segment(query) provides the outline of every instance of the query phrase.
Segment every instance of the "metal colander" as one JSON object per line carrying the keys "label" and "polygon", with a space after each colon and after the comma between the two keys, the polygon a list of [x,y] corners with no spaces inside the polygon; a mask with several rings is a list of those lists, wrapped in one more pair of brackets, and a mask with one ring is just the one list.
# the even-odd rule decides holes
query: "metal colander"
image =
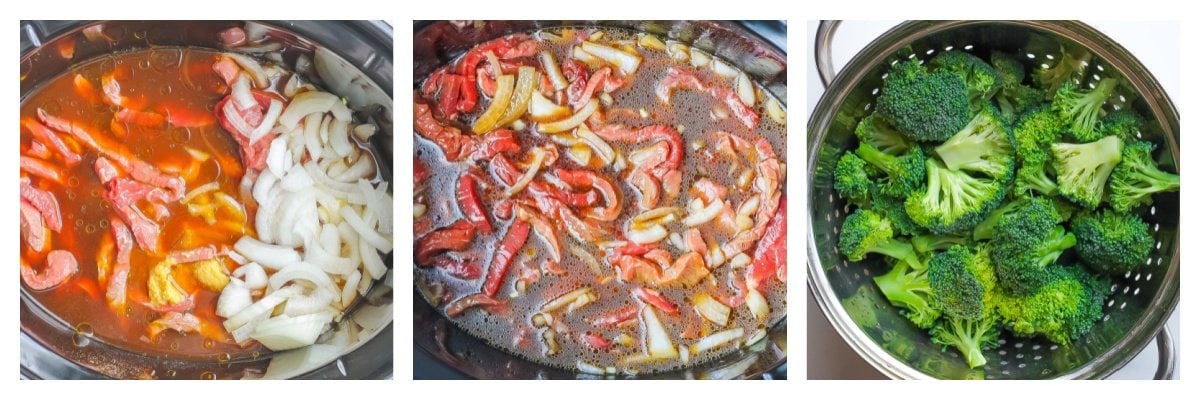
{"label": "metal colander", "polygon": [[939,52],[953,49],[965,51],[986,59],[992,49],[1020,55],[1031,69],[1050,62],[1047,54],[1032,54],[1022,48],[1034,33],[1083,46],[1093,53],[1081,83],[1085,86],[1107,76],[1123,80],[1105,110],[1133,107],[1150,121],[1150,128],[1140,133],[1142,138],[1158,144],[1158,161],[1165,171],[1179,171],[1179,117],[1176,109],[1153,76],[1128,51],[1098,31],[1082,23],[1070,21],[923,21],[903,23],[882,35],[858,53],[835,78],[829,57],[829,44],[837,23],[822,23],[817,36],[817,60],[822,79],[828,87],[814,111],[808,127],[809,216],[808,259],[810,289],[827,318],[849,345],[878,370],[893,378],[1000,379],[1105,378],[1127,363],[1157,335],[1160,360],[1156,379],[1174,375],[1175,356],[1172,338],[1164,325],[1179,298],[1179,197],[1177,192],[1155,196],[1153,206],[1142,209],[1142,216],[1149,224],[1156,242],[1144,268],[1115,278],[1101,319],[1090,333],[1069,346],[1060,346],[1040,338],[1022,338],[1003,333],[999,348],[984,352],[988,362],[983,368],[969,369],[957,350],[944,351],[889,304],[870,278],[886,272],[890,266],[878,255],[857,263],[848,262],[836,249],[841,223],[851,208],[833,190],[832,173],[839,155],[856,142],[853,131],[858,120],[872,111],[885,73],[894,61],[906,58],[930,59]]}

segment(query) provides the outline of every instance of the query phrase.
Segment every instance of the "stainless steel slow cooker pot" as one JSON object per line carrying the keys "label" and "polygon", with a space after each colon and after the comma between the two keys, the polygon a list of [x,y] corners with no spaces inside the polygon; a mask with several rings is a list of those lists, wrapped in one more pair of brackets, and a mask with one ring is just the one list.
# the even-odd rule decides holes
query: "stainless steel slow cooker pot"
{"label": "stainless steel slow cooker pot", "polygon": [[[221,49],[218,32],[233,26],[245,27],[249,35],[265,35],[269,42],[277,42],[294,54],[305,54],[317,65],[314,72],[327,86],[323,88],[347,98],[352,109],[379,125],[381,134],[373,135],[371,144],[385,180],[391,181],[392,149],[392,28],[383,22],[293,21],[253,22],[237,21],[21,21],[21,100],[77,64],[114,53],[167,46],[183,46]],[[120,348],[72,327],[42,307],[23,287],[21,295],[21,319],[20,352],[22,377],[32,379],[100,379],[109,378],[220,379],[227,378],[374,379],[392,377],[392,275],[390,270],[334,328],[322,335],[315,346],[277,353],[264,352],[259,357],[247,359],[170,359]],[[75,41],[73,54],[65,59],[56,45],[68,41]],[[83,31],[90,27],[104,32],[97,40],[88,40]],[[391,255],[385,261],[391,270]]]}
{"label": "stainless steel slow cooker pot", "polygon": [[[654,33],[662,37],[681,41],[721,57],[743,70],[779,99],[786,99],[786,25],[781,22],[642,21],[499,21],[454,23],[453,22],[417,22],[414,27],[414,83],[418,84],[431,73],[479,43],[509,34],[558,27],[604,27]],[[418,349],[414,355],[414,374],[416,379],[429,378],[440,379],[468,377],[482,379],[592,379],[597,377],[549,367],[526,360],[495,348],[463,331],[427,303],[418,291],[413,290],[414,342]],[[661,374],[637,376],[643,379],[786,379],[786,318],[768,330],[768,338],[751,347],[739,350],[713,362]]]}

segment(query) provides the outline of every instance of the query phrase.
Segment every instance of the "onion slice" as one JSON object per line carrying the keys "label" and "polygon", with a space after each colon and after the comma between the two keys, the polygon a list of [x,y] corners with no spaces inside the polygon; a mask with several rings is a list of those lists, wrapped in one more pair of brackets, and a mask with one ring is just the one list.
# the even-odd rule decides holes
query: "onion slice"
{"label": "onion slice", "polygon": [[539,124],[537,128],[540,133],[555,133],[567,131],[581,125],[589,117],[599,109],[599,101],[593,98],[581,109],[573,115],[565,119],[553,122],[543,124]]}
{"label": "onion slice", "polygon": [[491,102],[485,112],[479,116],[472,126],[472,131],[477,134],[482,134],[490,131],[496,128],[505,114],[514,91],[515,83],[514,77],[510,75],[499,75],[497,78],[497,88]]}

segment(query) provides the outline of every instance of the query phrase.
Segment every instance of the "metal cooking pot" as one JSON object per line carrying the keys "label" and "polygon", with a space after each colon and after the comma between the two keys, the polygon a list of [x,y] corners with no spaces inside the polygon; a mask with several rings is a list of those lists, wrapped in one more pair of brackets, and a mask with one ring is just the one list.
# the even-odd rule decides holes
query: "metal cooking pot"
{"label": "metal cooking pot", "polygon": [[[558,27],[604,27],[654,33],[664,38],[678,40],[723,58],[747,73],[779,99],[786,99],[786,25],[781,22],[639,21],[490,21],[485,23],[417,22],[414,27],[414,83],[418,83],[437,68],[450,62],[476,44],[509,34]],[[463,331],[432,307],[414,289],[414,341],[419,350],[414,355],[415,378],[542,379],[587,379],[596,377],[537,364],[495,348]],[[690,368],[636,378],[663,379],[743,379],[747,378],[786,379],[786,318],[768,330],[768,338],[749,348],[741,349],[717,360]]]}
{"label": "metal cooking pot", "polygon": [[[316,62],[315,75],[328,84],[324,88],[348,98],[352,108],[379,125],[381,134],[374,135],[371,143],[384,179],[391,182],[392,134],[392,28],[383,22],[293,21],[261,22],[223,21],[21,21],[21,93],[22,101],[42,85],[67,72],[73,64],[124,51],[170,46],[185,46],[221,49],[218,32],[234,25],[266,34],[293,55],[305,54]],[[23,287],[21,297],[21,373],[23,378],[41,379],[161,378],[170,379],[212,379],[258,377],[265,372],[269,378],[331,379],[342,378],[375,379],[392,377],[392,260],[385,256],[389,272],[335,327],[321,336],[316,346],[279,353],[265,352],[254,359],[168,359],[123,349],[71,327],[40,306]],[[86,41],[83,30],[101,24],[105,38]],[[64,59],[56,45],[66,41],[75,41],[73,56]],[[333,87],[331,82],[354,82]]]}
{"label": "metal cooking pot", "polygon": [[1160,361],[1156,378],[1171,378],[1175,369],[1175,350],[1171,336],[1164,324],[1179,300],[1179,195],[1159,195],[1144,217],[1150,223],[1156,244],[1145,269],[1114,278],[1111,295],[1104,305],[1104,316],[1091,333],[1069,346],[1059,346],[1044,340],[1001,335],[1000,348],[983,353],[989,361],[982,369],[970,370],[956,351],[943,351],[930,341],[927,333],[908,322],[878,291],[870,278],[888,271],[883,261],[851,263],[836,251],[837,232],[850,209],[832,188],[832,171],[840,154],[855,142],[853,131],[858,120],[869,112],[890,62],[911,56],[927,60],[940,51],[958,48],[986,58],[989,50],[1002,50],[1034,59],[1031,64],[1046,62],[1046,55],[1020,51],[1032,32],[1085,47],[1094,54],[1084,75],[1085,83],[1101,76],[1123,78],[1123,96],[1108,106],[1133,107],[1151,122],[1143,137],[1160,145],[1159,162],[1172,171],[1179,171],[1179,113],[1150,72],[1124,48],[1090,26],[1075,21],[912,21],[894,27],[860,51],[835,78],[828,48],[837,23],[823,22],[818,31],[816,49],[821,78],[827,87],[808,125],[809,222],[808,251],[809,286],[822,311],[845,341],[876,369],[893,378],[986,378],[990,379],[1105,378],[1127,363],[1157,335]]}

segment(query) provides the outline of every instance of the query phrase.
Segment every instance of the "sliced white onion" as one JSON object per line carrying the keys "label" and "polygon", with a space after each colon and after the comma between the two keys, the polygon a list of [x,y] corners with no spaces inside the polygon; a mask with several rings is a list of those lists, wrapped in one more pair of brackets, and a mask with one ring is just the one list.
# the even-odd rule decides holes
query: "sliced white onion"
{"label": "sliced white onion", "polygon": [[280,182],[280,187],[289,192],[297,192],[309,189],[313,186],[314,182],[303,167],[297,163],[289,170]]}
{"label": "sliced white onion", "polygon": [[301,261],[300,255],[293,248],[265,243],[248,236],[244,236],[235,243],[234,248],[240,253],[251,260],[260,264],[265,267],[277,270],[289,265],[297,263]]}
{"label": "sliced white onion", "polygon": [[222,110],[226,116],[229,123],[233,125],[234,133],[240,135],[247,135],[255,130],[255,127],[250,126],[241,115],[237,109],[237,107],[233,101],[228,101],[222,108]]}
{"label": "sliced white onion", "polygon": [[335,179],[340,182],[352,183],[362,179],[371,177],[375,171],[375,163],[371,157],[359,157],[351,166],[337,175]]}
{"label": "sliced white onion", "polygon": [[744,335],[744,329],[740,327],[714,333],[700,339],[690,347],[691,353],[696,354],[733,342]]}
{"label": "sliced white onion", "polygon": [[378,229],[380,233],[389,234],[392,232],[393,217],[392,199],[384,190],[376,190],[366,179],[358,179],[358,185],[359,189],[366,203],[366,208],[372,211],[379,219]]}
{"label": "sliced white onion", "polygon": [[241,66],[251,77],[254,81],[255,86],[260,89],[264,89],[268,87],[269,83],[266,72],[258,62],[246,55],[235,53],[223,53],[224,56],[231,59]]}
{"label": "sliced white onion", "polygon": [[327,273],[335,275],[346,276],[357,270],[358,266],[352,259],[338,256],[327,251],[319,245],[311,244],[305,247],[305,262],[314,265],[318,266]]}
{"label": "sliced white onion", "polygon": [[298,280],[310,282],[319,289],[336,292],[335,287],[328,275],[324,273],[321,269],[311,264],[304,262],[295,262],[278,271],[269,278],[269,286],[274,289],[278,290],[288,283]]}
{"label": "sliced white onion", "polygon": [[576,135],[596,151],[597,155],[603,160],[605,165],[612,163],[616,158],[616,151],[605,141],[589,129],[586,124],[581,124],[575,131]]}
{"label": "sliced white onion", "polygon": [[349,122],[342,120],[334,120],[330,123],[328,132],[330,144],[332,145],[335,153],[341,157],[346,157],[350,155],[354,145],[350,144],[348,129]]}
{"label": "sliced white onion", "polygon": [[580,48],[586,52],[597,57],[614,66],[624,75],[631,76],[638,68],[642,59],[640,56],[628,53],[619,49],[596,43],[589,41],[585,41],[580,44]]}
{"label": "sliced white onion", "polygon": [[390,252],[392,247],[392,243],[366,224],[354,210],[348,207],[343,207],[339,212],[345,221],[359,234],[360,238],[374,248],[384,252]]}
{"label": "sliced white onion", "polygon": [[261,172],[252,190],[252,197],[260,204],[265,203],[268,198],[268,194],[270,191],[278,181],[278,176],[269,170],[266,170]]}
{"label": "sliced white onion", "polygon": [[[542,306],[539,312],[548,313],[556,311],[562,308],[570,306],[576,309],[593,301],[598,299],[598,297],[592,288],[586,286],[561,295]],[[582,304],[575,304],[582,301]]]}
{"label": "sliced white onion", "polygon": [[289,167],[287,160],[290,156],[287,150],[287,139],[284,137],[276,137],[271,143],[268,150],[268,154],[266,159],[268,170],[277,177],[283,177]]}
{"label": "sliced white onion", "polygon": [[359,254],[362,258],[362,261],[366,271],[374,280],[382,277],[387,273],[387,268],[382,259],[378,250],[370,245],[368,241],[364,240],[360,237],[359,244]]}
{"label": "sliced white onion", "polygon": [[341,305],[347,309],[355,298],[357,286],[362,278],[362,274],[358,271],[353,271],[346,279],[346,281],[343,285],[341,295]]}
{"label": "sliced white onion", "polygon": [[359,139],[365,142],[369,140],[377,131],[377,127],[373,124],[361,124],[356,126],[353,130],[354,135]]}
{"label": "sliced white onion", "polygon": [[331,303],[340,298],[340,294],[332,292],[328,289],[317,288],[311,290],[307,293],[294,296],[287,301],[284,307],[284,314],[292,317],[316,313],[329,310]]}
{"label": "sliced white onion", "polygon": [[696,310],[701,316],[719,326],[723,326],[727,325],[731,312],[731,308],[720,302],[707,293],[702,292],[693,297],[692,303]]}
{"label": "sliced white onion", "polygon": [[640,313],[645,339],[645,347],[648,354],[655,359],[676,359],[679,355],[676,347],[672,342],[670,335],[655,313],[652,307],[643,307]]}
{"label": "sliced white onion", "polygon": [[708,222],[716,218],[720,213],[724,206],[724,202],[718,198],[699,211],[691,213],[681,221],[683,224],[689,227],[694,227]]}
{"label": "sliced white onion", "polygon": [[252,262],[247,264],[246,264],[234,271],[234,276],[241,276],[247,289],[258,290],[265,288],[268,283],[268,277],[262,265]]}
{"label": "sliced white onion", "polygon": [[770,312],[769,304],[763,295],[755,289],[749,289],[746,294],[745,303],[748,308],[760,323],[765,322],[769,316]]}
{"label": "sliced white onion", "polygon": [[533,160],[527,168],[525,172],[505,193],[507,197],[511,197],[525,188],[534,178],[540,170],[546,158],[546,151],[539,147],[535,147],[531,150],[533,153]]}
{"label": "sliced white onion", "polygon": [[234,278],[222,290],[218,299],[215,314],[223,318],[228,318],[253,304],[252,297],[250,291],[241,280]]}
{"label": "sliced white onion", "polygon": [[231,94],[236,105],[241,110],[246,110],[258,106],[258,104],[251,92],[250,81],[246,74],[239,74],[231,86]]}
{"label": "sliced white onion", "polygon": [[276,99],[272,99],[269,106],[266,114],[264,114],[262,121],[258,127],[254,128],[249,137],[251,145],[265,136],[274,126],[282,112],[283,108],[282,102]]}
{"label": "sliced white onion", "polygon": [[646,244],[660,241],[668,236],[668,231],[660,224],[656,224],[643,229],[636,229],[627,231],[627,240],[640,244]]}
{"label": "sliced white onion", "polygon": [[265,315],[269,316],[275,307],[281,304],[289,298],[300,293],[303,289],[299,287],[289,287],[269,293],[257,302],[228,318],[223,324],[227,331],[233,331],[239,328],[255,319]]}
{"label": "sliced white onion", "polygon": [[251,335],[251,337],[273,351],[282,351],[312,345],[326,328],[328,324],[332,319],[332,313],[323,312],[293,317],[283,315],[266,320],[259,324]]}
{"label": "sliced white onion", "polygon": [[316,91],[308,91],[297,94],[279,118],[279,123],[289,130],[295,128],[299,123],[302,118],[314,113],[322,113],[331,111],[335,103],[339,102],[338,97],[328,92]]}
{"label": "sliced white onion", "polygon": [[211,182],[196,187],[187,193],[180,201],[180,203],[186,204],[190,202],[191,200],[197,196],[219,189],[219,186],[217,182]]}

